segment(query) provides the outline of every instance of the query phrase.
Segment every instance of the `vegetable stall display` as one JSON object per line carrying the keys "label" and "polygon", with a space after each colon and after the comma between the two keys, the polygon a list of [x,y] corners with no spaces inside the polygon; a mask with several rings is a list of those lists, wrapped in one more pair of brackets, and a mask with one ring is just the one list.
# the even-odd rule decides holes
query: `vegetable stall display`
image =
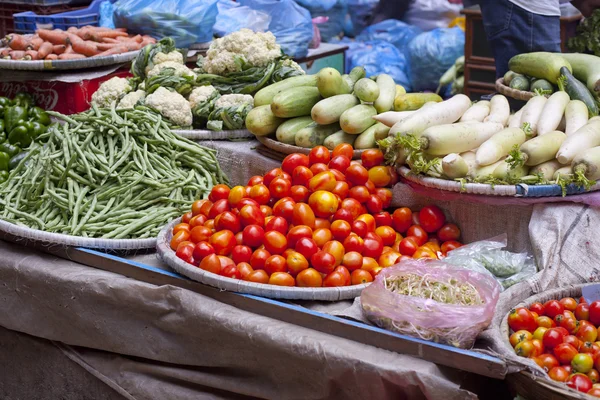
{"label": "vegetable stall display", "polygon": [[292,154],[285,158],[280,168],[276,168],[261,176],[253,176],[246,186],[215,185],[208,199],[195,202],[192,207],[173,228],[170,245],[177,257],[203,270],[223,276],[252,282],[285,286],[314,287],[329,287],[353,285],[369,282],[384,268],[392,266],[401,258],[437,258],[462,245],[458,240],[461,232],[455,224],[447,223],[444,213],[436,206],[426,206],[418,212],[418,223],[413,221],[413,213],[408,207],[387,212],[393,192],[387,188],[395,182],[395,174],[391,168],[383,166],[383,154],[375,149],[362,152],[362,163],[351,161],[353,149],[349,144],[343,143],[335,147],[332,157],[324,146],[315,146],[308,155]]}
{"label": "vegetable stall display", "polygon": [[48,112],[62,122],[50,128],[36,139],[42,144],[34,143],[27,148],[27,154],[10,173],[7,180],[0,185],[0,219],[19,225],[44,231],[84,237],[121,239],[126,238],[150,238],[156,236],[162,227],[198,199],[208,194],[214,185],[227,182],[216,160],[215,151],[174,135],[161,117],[148,110],[139,109],[133,110],[99,109],[95,105],[89,112],[69,116]]}
{"label": "vegetable stall display", "polygon": [[90,26],[79,28],[72,27],[65,31],[58,29],[51,30],[43,29],[38,29],[34,35],[21,35],[14,33],[9,35],[0,42],[0,59],[32,61],[39,60],[67,60],[82,59],[90,57],[99,57],[120,54],[139,50],[145,46],[157,42],[154,38],[144,35],[131,36],[122,28],[113,29]]}

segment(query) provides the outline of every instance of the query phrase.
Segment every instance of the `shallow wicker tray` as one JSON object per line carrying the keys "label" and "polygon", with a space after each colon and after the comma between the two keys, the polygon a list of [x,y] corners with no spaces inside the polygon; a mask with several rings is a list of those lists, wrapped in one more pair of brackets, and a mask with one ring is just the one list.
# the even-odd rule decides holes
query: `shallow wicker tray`
{"label": "shallow wicker tray", "polygon": [[[404,178],[409,181],[414,182],[426,187],[462,193],[495,196],[528,197],[547,197],[562,196],[562,188],[558,185],[528,185],[524,184],[512,185],[495,185],[476,183],[469,183],[462,185],[458,182],[451,180],[440,179],[412,173],[408,167],[400,167],[397,172]],[[571,184],[567,188],[566,195],[573,195],[586,193],[600,190],[600,182],[591,187],[589,191],[582,187]]]}
{"label": "shallow wicker tray", "polygon": [[[557,400],[561,399],[578,400],[592,399],[595,398],[569,388],[565,384],[551,380],[550,378],[538,377],[534,376],[531,372],[523,371],[516,374],[507,375],[507,383],[517,391],[517,393],[527,399],[536,399]],[[546,291],[535,295],[514,306],[528,306],[535,302],[545,303],[546,301],[566,297],[571,297],[578,298],[582,293],[582,289],[586,284]],[[509,342],[509,329],[507,320],[508,314],[503,318],[500,329],[506,348],[513,349]]]}
{"label": "shallow wicker tray", "polygon": [[[305,148],[293,145],[285,144],[273,139],[267,137],[263,137],[257,136],[256,139],[260,142],[266,147],[279,153],[286,154],[299,153],[308,155],[312,148]],[[364,150],[354,150],[353,159],[360,159],[361,155]]]}
{"label": "shallow wicker tray", "polygon": [[150,249],[156,246],[156,238],[136,239],[113,239],[91,238],[46,232],[17,225],[6,221],[0,220],[0,232],[19,238],[23,239],[23,241],[35,241],[50,245],[58,245],[109,250],[133,250]]}
{"label": "shallow wicker tray", "polygon": [[245,129],[240,130],[219,131],[203,130],[173,130],[174,133],[183,137],[187,138],[191,140],[226,140],[239,139],[254,138],[254,135]]}
{"label": "shallow wicker tray", "polygon": [[170,247],[170,241],[172,237],[172,228],[181,221],[178,219],[165,226],[158,236],[156,246],[157,251],[162,260],[177,272],[201,283],[223,290],[260,296],[269,298],[280,299],[334,301],[353,299],[358,296],[368,284],[343,287],[323,288],[311,288],[287,287],[249,282],[220,276],[191,265],[178,258]]}
{"label": "shallow wicker tray", "polygon": [[33,71],[58,70],[72,70],[92,68],[126,63],[135,59],[140,50],[120,54],[98,57],[91,57],[83,59],[67,60],[42,60],[32,61],[10,60],[0,60],[0,69],[10,70]]}
{"label": "shallow wicker tray", "polygon": [[[513,89],[508,86],[504,85],[504,78],[499,78],[495,83],[495,87],[498,92],[508,97],[519,100],[527,101],[533,97],[535,93],[528,91],[524,91]],[[549,97],[548,94],[544,96]]]}

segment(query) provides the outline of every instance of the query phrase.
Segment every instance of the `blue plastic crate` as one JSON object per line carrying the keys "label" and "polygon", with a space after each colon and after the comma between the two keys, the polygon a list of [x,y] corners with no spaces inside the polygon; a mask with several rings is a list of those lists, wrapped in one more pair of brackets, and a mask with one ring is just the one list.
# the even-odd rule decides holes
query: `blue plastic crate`
{"label": "blue plastic crate", "polygon": [[59,29],[66,30],[70,27],[81,27],[89,25],[94,26],[98,25],[100,17],[99,13],[100,5],[104,0],[94,0],[87,8],[74,11],[65,12],[51,15],[38,15],[32,11],[15,14],[13,15],[15,32],[24,34],[33,33],[38,29]]}

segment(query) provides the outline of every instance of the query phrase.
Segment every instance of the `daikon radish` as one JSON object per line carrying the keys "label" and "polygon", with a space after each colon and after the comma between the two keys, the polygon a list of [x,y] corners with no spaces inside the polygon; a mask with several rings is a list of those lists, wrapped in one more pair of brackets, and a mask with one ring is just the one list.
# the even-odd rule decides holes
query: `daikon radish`
{"label": "daikon radish", "polygon": [[537,124],[537,135],[543,135],[555,131],[559,127],[560,123],[570,99],[569,95],[565,92],[561,91],[557,91],[549,97],[545,104]]}
{"label": "daikon radish", "polygon": [[540,174],[544,180],[548,181],[553,179],[555,172],[563,166],[556,160],[551,160],[537,165],[530,170],[530,174]]}
{"label": "daikon radish", "polygon": [[529,127],[529,130],[528,134],[532,136],[537,136],[537,129],[541,114],[546,103],[548,99],[544,96],[533,96],[527,103],[524,107],[523,110],[520,121],[520,127],[527,132],[526,128],[524,128],[524,125]]}
{"label": "daikon radish", "polygon": [[582,127],[588,122],[588,109],[586,105],[582,101],[578,100],[571,100],[568,104],[565,110],[566,128],[565,133],[569,136],[577,131]]}
{"label": "daikon radish", "polygon": [[492,174],[493,178],[505,181],[513,181],[523,177],[527,175],[529,168],[525,166],[521,165],[514,168],[505,160],[504,160],[495,168]]}
{"label": "daikon radish", "polygon": [[587,123],[595,122],[600,121],[600,116],[597,116],[590,118]]}
{"label": "daikon radish", "polygon": [[501,95],[494,95],[490,101],[490,112],[488,116],[484,119],[484,122],[493,122],[500,123],[506,125],[510,116],[510,106],[505,96]]}
{"label": "daikon radish", "polygon": [[510,128],[521,128],[520,121],[523,112],[523,108],[522,108],[514,114],[509,117],[508,126]]}
{"label": "daikon radish", "polygon": [[566,135],[562,132],[558,131],[554,131],[544,135],[536,137],[527,141],[520,146],[519,150],[511,152],[508,162],[517,165],[535,166],[544,162],[549,161],[554,159],[561,145],[565,141]]}
{"label": "daikon radish", "polygon": [[[592,122],[583,126],[578,130],[566,138],[560,147],[556,155],[556,158],[561,164],[566,165],[571,163],[577,155],[588,149],[598,146],[600,146],[600,122]],[[569,124],[567,119],[567,125]]]}
{"label": "daikon radish", "polygon": [[566,119],[564,113],[562,117],[558,127],[555,129],[562,132],[565,132],[566,128]]}
{"label": "daikon radish", "polygon": [[454,153],[449,154],[442,159],[442,169],[444,173],[447,177],[452,179],[461,178],[465,177],[469,171],[469,167],[466,161],[458,154]]}
{"label": "daikon radish", "polygon": [[[380,122],[389,127],[393,127],[396,123],[400,122],[419,110],[415,110],[413,111],[390,111],[386,112],[373,116],[373,120],[374,119]],[[421,110],[431,106],[438,103],[434,102],[427,102],[419,109]]]}
{"label": "daikon radish", "polygon": [[496,133],[503,129],[503,125],[499,123],[464,122],[446,125],[434,126],[425,130],[420,137],[421,147],[425,152],[431,155],[446,155],[452,153],[459,153],[472,150],[478,147]]}
{"label": "daikon radish", "polygon": [[593,181],[600,179],[600,146],[596,146],[585,150],[576,156],[572,164],[572,169],[577,182],[585,186],[589,186],[593,184]]}
{"label": "daikon radish", "polygon": [[554,174],[553,175],[553,180],[557,180],[561,178],[568,178],[572,177],[573,173],[572,167],[570,166],[565,166],[556,170]]}
{"label": "daikon radish", "polygon": [[422,108],[393,126],[388,134],[393,137],[398,133],[405,135],[411,135],[418,136],[429,127],[446,124],[450,124],[458,120],[471,105],[470,99],[466,95],[458,94],[447,100],[427,107]]}
{"label": "daikon radish", "polygon": [[519,128],[507,128],[496,133],[489,139],[480,146],[476,153],[476,158],[477,164],[483,166],[492,164],[507,156],[516,144],[519,146],[526,142],[526,134]]}
{"label": "daikon radish", "polygon": [[493,164],[486,166],[480,166],[476,167],[469,171],[468,176],[472,179],[476,181],[480,181],[485,179],[491,177],[495,169],[504,162],[504,159]]}
{"label": "daikon radish", "polygon": [[488,101],[479,101],[471,106],[463,115],[459,121],[462,122],[467,122],[471,121],[482,122],[489,114],[490,110],[490,106]]}

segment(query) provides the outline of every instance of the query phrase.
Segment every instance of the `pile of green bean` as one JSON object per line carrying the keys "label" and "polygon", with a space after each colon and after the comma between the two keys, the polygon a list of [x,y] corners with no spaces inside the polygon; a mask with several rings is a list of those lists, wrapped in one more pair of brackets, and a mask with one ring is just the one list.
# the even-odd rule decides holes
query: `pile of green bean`
{"label": "pile of green bean", "polygon": [[173,134],[161,116],[144,109],[127,110],[101,109],[93,107],[89,112],[67,116],[56,113],[51,114],[65,123],[53,125],[39,140],[42,144],[34,144],[28,149],[29,153],[11,173],[7,181],[0,185],[0,219],[20,225],[51,232],[87,237],[120,239],[154,237],[168,221],[188,210],[193,201],[207,196],[214,185],[228,182],[216,159],[216,152]]}

